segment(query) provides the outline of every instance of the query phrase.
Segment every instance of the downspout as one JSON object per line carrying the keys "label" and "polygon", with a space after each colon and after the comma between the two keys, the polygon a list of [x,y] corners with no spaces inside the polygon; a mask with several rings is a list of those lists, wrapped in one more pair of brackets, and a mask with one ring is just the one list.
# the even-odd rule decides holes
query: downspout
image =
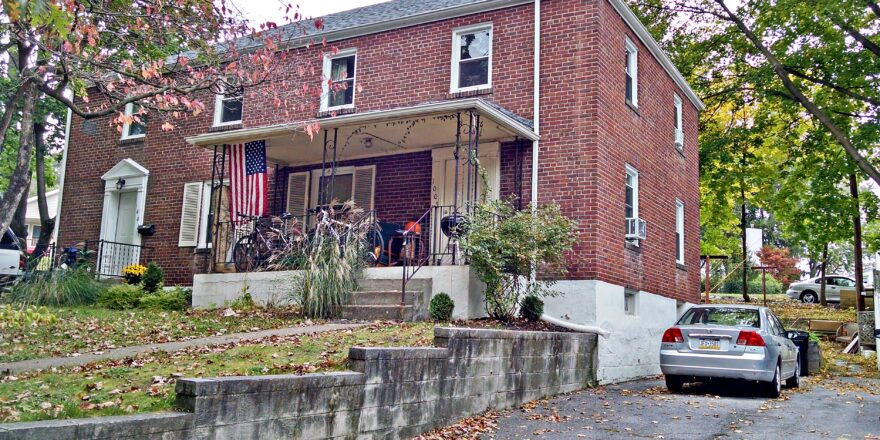
{"label": "downspout", "polygon": [[[541,12],[540,9],[541,4],[540,0],[535,0],[534,5],[534,28],[533,75],[533,131],[538,138],[540,134],[540,51]],[[538,166],[539,140],[535,139],[532,146],[531,207],[533,213],[537,211],[538,197]]]}
{"label": "downspout", "polygon": [[596,326],[592,326],[576,324],[571,322],[555,318],[545,314],[542,314],[540,320],[577,332],[597,334],[607,339],[611,333],[606,330]]}
{"label": "downspout", "polygon": [[59,189],[54,227],[53,228],[53,240],[57,246],[59,230],[61,221],[61,212],[65,181],[66,170],[66,166],[68,154],[71,122],[72,116],[72,111],[68,108],[66,117],[65,136],[59,183]]}

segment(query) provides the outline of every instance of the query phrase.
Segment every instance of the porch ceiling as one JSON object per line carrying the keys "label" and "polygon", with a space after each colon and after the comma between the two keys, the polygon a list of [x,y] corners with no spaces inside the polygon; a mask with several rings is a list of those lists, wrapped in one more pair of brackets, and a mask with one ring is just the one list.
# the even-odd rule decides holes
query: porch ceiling
{"label": "porch ceiling", "polygon": [[432,103],[410,107],[345,115],[319,120],[321,131],[312,137],[305,134],[304,127],[316,121],[235,130],[197,135],[186,139],[190,144],[211,148],[215,145],[235,143],[265,138],[267,145],[267,156],[270,161],[284,165],[295,165],[322,162],[324,130],[327,130],[328,144],[332,144],[335,131],[337,136],[338,160],[403,153],[455,144],[456,114],[462,112],[463,132],[461,142],[466,145],[468,111],[473,110],[481,116],[480,143],[516,138],[537,139],[530,126],[530,122],[502,108],[478,98]]}

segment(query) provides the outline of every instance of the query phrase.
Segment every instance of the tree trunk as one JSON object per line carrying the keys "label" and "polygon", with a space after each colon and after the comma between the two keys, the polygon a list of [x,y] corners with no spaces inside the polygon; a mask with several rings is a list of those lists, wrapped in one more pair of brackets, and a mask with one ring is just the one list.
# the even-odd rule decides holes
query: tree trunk
{"label": "tree trunk", "polygon": [[863,265],[862,242],[861,219],[858,184],[856,175],[853,172],[850,176],[850,191],[854,204],[853,222],[854,232],[854,271],[856,298],[856,305],[857,311],[865,311],[865,301],[862,295],[863,287]]}
{"label": "tree trunk", "polygon": [[19,244],[22,249],[26,249],[28,235],[26,219],[27,201],[27,197],[31,181],[31,177],[29,173],[26,178],[26,188],[28,188],[20,199],[15,211],[9,227],[19,240]]}
{"label": "tree trunk", "polygon": [[822,262],[820,266],[821,270],[820,287],[819,298],[821,306],[827,306],[826,289],[826,269],[828,261],[828,249],[829,245],[826,241],[823,250]]}
{"label": "tree trunk", "polygon": [[746,212],[744,190],[741,189],[742,202],[741,209],[741,240],[743,260],[742,269],[742,295],[745,302],[750,302],[750,297],[748,293],[748,277],[749,273],[747,244],[746,237]]}
{"label": "tree trunk", "polygon": [[[0,235],[4,234],[11,224],[20,201],[28,192],[30,181],[30,164],[33,154],[33,130],[22,130],[20,137],[20,145],[16,165],[6,190],[0,197]],[[33,123],[35,104],[35,87],[32,83],[28,83],[22,98],[21,127],[31,127]]]}
{"label": "tree trunk", "polygon": [[48,151],[44,139],[46,128],[41,122],[34,125],[34,132],[36,152],[36,167],[37,202],[40,217],[41,231],[40,236],[36,237],[37,241],[33,255],[38,256],[42,255],[49,244],[54,229],[55,217],[49,217],[49,211],[46,196],[45,161],[45,157]]}

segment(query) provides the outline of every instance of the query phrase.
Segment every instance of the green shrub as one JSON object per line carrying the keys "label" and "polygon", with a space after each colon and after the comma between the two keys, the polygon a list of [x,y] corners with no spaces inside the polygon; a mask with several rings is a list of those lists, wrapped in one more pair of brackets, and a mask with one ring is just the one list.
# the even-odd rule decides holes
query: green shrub
{"label": "green shrub", "polygon": [[86,268],[79,268],[66,270],[60,269],[49,272],[36,272],[27,274],[20,282],[12,286],[11,290],[4,300],[23,305],[46,306],[66,306],[89,305],[95,303],[99,294],[107,288],[106,283],[100,281]]}
{"label": "green shrub", "polygon": [[[742,293],[742,277],[734,275],[725,280],[719,289],[713,288],[713,292],[728,293],[733,293],[737,294]],[[766,290],[767,294],[778,294],[784,292],[783,285],[773,277],[768,274],[766,278]],[[762,285],[760,271],[757,274],[750,277],[748,281],[748,294],[760,294],[762,291]]]}
{"label": "green shrub", "polygon": [[169,290],[163,290],[150,294],[146,294],[140,298],[139,307],[145,309],[152,310],[183,311],[191,306],[191,290],[177,287]]}
{"label": "green shrub", "polygon": [[454,302],[449,295],[444,292],[442,292],[432,298],[430,302],[430,314],[432,319],[439,322],[447,322],[451,320],[453,309],[454,311]]}
{"label": "green shrub", "polygon": [[122,284],[115,285],[104,291],[99,294],[97,304],[102,307],[115,310],[125,310],[137,308],[144,294],[143,289],[138,285],[133,285]]}
{"label": "green shrub", "polygon": [[229,308],[236,310],[242,311],[253,310],[258,308],[246,286],[243,290],[243,295],[238,298],[229,304]]}
{"label": "green shrub", "polygon": [[[551,204],[532,210],[516,211],[508,202],[496,201],[479,205],[468,221],[461,243],[462,249],[467,253],[471,268],[482,282],[486,283],[485,304],[487,313],[490,317],[507,322],[514,317],[522,297],[529,295],[550,296],[557,294],[550,288],[566,271],[567,255],[575,243],[574,222],[563,215],[558,205]],[[542,276],[531,277],[533,265],[537,265]]]}
{"label": "green shrub", "polygon": [[543,314],[544,308],[544,303],[541,299],[534,295],[529,295],[524,297],[521,303],[520,314],[521,317],[530,321],[538,321]]}
{"label": "green shrub", "polygon": [[146,270],[141,280],[145,292],[150,293],[154,293],[161,289],[164,281],[164,273],[163,269],[153,262],[149,262],[146,267]]}
{"label": "green shrub", "polygon": [[57,317],[53,314],[45,307],[28,306],[23,308],[17,308],[10,305],[0,306],[0,329],[11,328],[18,328],[40,324],[51,324],[57,322]]}

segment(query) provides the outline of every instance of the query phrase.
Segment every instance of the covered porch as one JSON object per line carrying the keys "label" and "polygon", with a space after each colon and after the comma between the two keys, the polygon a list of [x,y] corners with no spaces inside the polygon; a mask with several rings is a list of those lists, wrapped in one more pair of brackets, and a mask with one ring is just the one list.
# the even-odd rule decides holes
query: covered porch
{"label": "covered porch", "polygon": [[[305,231],[322,215],[338,215],[342,202],[350,201],[361,210],[356,216],[345,217],[348,222],[370,222],[380,238],[369,243],[373,257],[369,263],[378,267],[403,267],[392,272],[403,278],[403,286],[422,266],[459,265],[466,262],[448,225],[467,215],[482,198],[510,200],[520,208],[526,207],[532,142],[535,138],[530,121],[479,97],[405,107],[336,116],[310,122],[206,133],[186,139],[192,144],[214,151],[212,178],[199,192],[209,209],[200,219],[205,230],[200,247],[209,250],[203,273],[264,271],[273,269],[257,264],[241,264],[236,249],[266,225],[295,222]],[[229,172],[230,152],[233,145],[262,141],[265,145],[267,184],[265,202],[262,218],[240,217],[233,213],[229,201]]]}

